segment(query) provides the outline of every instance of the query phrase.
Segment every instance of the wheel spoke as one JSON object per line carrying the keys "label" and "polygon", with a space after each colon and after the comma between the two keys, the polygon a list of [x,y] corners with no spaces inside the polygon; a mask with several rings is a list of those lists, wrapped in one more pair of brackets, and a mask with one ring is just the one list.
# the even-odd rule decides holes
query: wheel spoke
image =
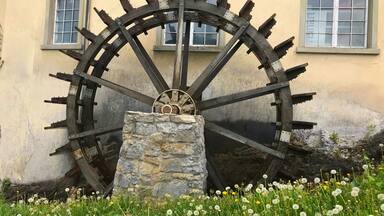
{"label": "wheel spoke", "polygon": [[206,123],[205,128],[210,131],[218,134],[227,138],[231,139],[235,141],[252,147],[256,149],[276,157],[281,159],[285,159],[285,155],[281,152],[256,142],[252,140],[242,136],[229,130],[219,126],[213,123],[207,122]]}
{"label": "wheel spoke", "polygon": [[136,36],[132,36],[130,33],[121,22],[119,19],[117,19],[120,29],[123,35],[131,46],[133,50],[138,58],[144,69],[148,75],[155,87],[158,92],[161,93],[167,90],[169,90],[169,87],[162,76],[147,52],[141,43]]}
{"label": "wheel spoke", "polygon": [[238,93],[220,97],[215,98],[208,100],[200,102],[199,109],[202,111],[215,108],[226,105],[242,101],[247,100],[258,97],[274,93],[275,91],[289,86],[289,82],[282,82],[280,83],[274,84],[264,87],[246,91]]}
{"label": "wheel spoke", "polygon": [[124,127],[120,125],[118,126],[108,127],[91,130],[76,134],[71,135],[69,136],[69,140],[74,140],[82,138],[93,135],[96,136],[98,136],[114,132],[119,131],[121,131],[123,128]]}
{"label": "wheel spoke", "polygon": [[135,91],[122,86],[112,82],[99,78],[90,75],[85,73],[79,72],[75,72],[75,74],[81,77],[94,83],[96,83],[102,86],[104,86],[122,94],[130,97],[144,103],[149,105],[152,106],[155,100],[154,98],[148,96]]}
{"label": "wheel spoke", "polygon": [[[188,26],[186,26],[186,34],[183,41],[184,29],[184,11],[185,9],[184,0],[180,0],[179,2],[178,19],[177,42],[176,40],[176,56],[174,66],[173,80],[172,87],[173,89],[177,89],[181,88],[183,82],[183,78],[185,79],[184,62],[185,51],[183,53],[183,43],[184,45],[184,50],[185,50],[185,46],[187,46],[186,41],[188,38],[188,47],[189,45],[189,36],[187,39],[187,32]],[[190,21],[188,24],[190,25]]]}
{"label": "wheel spoke", "polygon": [[236,33],[226,46],[216,58],[214,61],[212,61],[202,73],[192,85],[188,92],[191,96],[195,98],[199,98],[204,90],[211,82],[225,65],[231,58],[241,46],[243,42],[239,40],[240,38],[247,29],[248,25],[240,27]]}

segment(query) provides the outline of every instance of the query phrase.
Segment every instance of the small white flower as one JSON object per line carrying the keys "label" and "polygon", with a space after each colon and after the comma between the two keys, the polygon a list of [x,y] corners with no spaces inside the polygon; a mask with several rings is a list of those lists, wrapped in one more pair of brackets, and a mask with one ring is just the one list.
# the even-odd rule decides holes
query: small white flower
{"label": "small white flower", "polygon": [[335,208],[332,210],[333,215],[336,215],[340,213],[339,209]]}
{"label": "small white flower", "polygon": [[214,208],[216,211],[221,211],[220,206],[219,205],[215,205]]}
{"label": "small white flower", "polygon": [[244,203],[249,203],[249,200],[247,198],[243,197],[242,196],[241,201]]}
{"label": "small white flower", "polygon": [[10,207],[13,208],[16,206],[15,203],[12,203]]}
{"label": "small white flower", "polygon": [[252,215],[254,213],[253,209],[248,209],[247,211],[249,215]]}
{"label": "small white flower", "polygon": [[301,178],[300,182],[303,184],[305,184],[309,181],[305,178]]}
{"label": "small white flower", "polygon": [[317,177],[314,179],[314,183],[317,184],[319,184],[321,181],[321,179]]}
{"label": "small white flower", "polygon": [[278,199],[274,199],[273,198],[272,203],[276,205],[277,204],[281,201]]}
{"label": "small white flower", "polygon": [[238,184],[235,184],[234,187],[235,189],[239,189],[240,188]]}
{"label": "small white flower", "polygon": [[197,210],[195,210],[194,213],[195,216],[198,216],[199,215],[199,211]]}
{"label": "small white flower", "polygon": [[339,210],[340,213],[343,209],[343,206],[339,205],[335,205],[335,208]]}
{"label": "small white flower", "polygon": [[342,192],[342,190],[338,188],[332,192],[332,195],[335,197],[341,194]]}
{"label": "small white flower", "polygon": [[351,192],[351,196],[354,197],[358,197],[359,193],[360,192],[352,190]]}
{"label": "small white flower", "polygon": [[354,187],[353,186],[352,191],[355,191],[360,192],[360,188],[356,187]]}
{"label": "small white flower", "polygon": [[378,194],[377,197],[380,201],[384,201],[384,194]]}
{"label": "small white flower", "polygon": [[203,205],[199,204],[201,205],[198,205],[194,208],[197,210],[202,210],[203,209]]}
{"label": "small white flower", "polygon": [[265,174],[261,177],[263,177],[263,179],[267,179],[268,177],[269,176]]}
{"label": "small white flower", "polygon": [[384,144],[380,143],[382,144],[379,144],[380,149],[381,148],[384,148]]}
{"label": "small white flower", "polygon": [[258,189],[257,187],[256,192],[260,194],[262,191],[259,187]]}
{"label": "small white flower", "polygon": [[217,196],[221,195],[221,191],[219,190],[217,190],[216,193],[216,195],[219,195]]}
{"label": "small white flower", "polygon": [[384,204],[381,204],[380,208],[383,212],[384,210]]}
{"label": "small white flower", "polygon": [[300,216],[306,216],[308,215],[304,212],[300,212]]}
{"label": "small white flower", "polygon": [[166,213],[167,216],[169,216],[173,214],[173,211],[170,209],[168,209]]}
{"label": "small white flower", "polygon": [[32,197],[27,200],[29,204],[30,203],[33,203],[34,202],[34,198]]}
{"label": "small white flower", "polygon": [[247,206],[243,205],[242,208],[243,211],[247,210]]}
{"label": "small white flower", "polygon": [[333,216],[334,214],[332,210],[328,210],[327,212],[327,216]]}
{"label": "small white flower", "polygon": [[365,164],[365,165],[362,166],[363,170],[368,170],[369,166]]}
{"label": "small white flower", "polygon": [[69,188],[65,188],[65,192],[69,193],[68,192],[71,190]]}
{"label": "small white flower", "polygon": [[298,210],[299,209],[299,205],[297,204],[293,204],[292,208],[295,210]]}
{"label": "small white flower", "polygon": [[331,172],[330,172],[332,175],[336,175],[337,173],[337,171],[335,170],[331,170]]}
{"label": "small white flower", "polygon": [[229,191],[231,189],[228,185],[225,189],[227,191]]}
{"label": "small white flower", "polygon": [[266,204],[266,208],[269,209],[272,207],[270,204]]}
{"label": "small white flower", "polygon": [[340,184],[344,186],[348,184],[344,181],[339,182],[342,183]]}
{"label": "small white flower", "polygon": [[194,213],[190,210],[187,211],[187,216],[192,216],[193,214]]}
{"label": "small white flower", "polygon": [[248,184],[245,189],[246,192],[249,192],[253,187],[253,185],[252,184]]}

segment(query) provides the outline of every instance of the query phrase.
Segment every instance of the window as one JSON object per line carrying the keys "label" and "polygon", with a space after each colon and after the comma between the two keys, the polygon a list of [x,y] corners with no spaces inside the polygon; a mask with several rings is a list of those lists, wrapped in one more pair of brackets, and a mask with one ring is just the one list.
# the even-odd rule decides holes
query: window
{"label": "window", "polygon": [[[224,35],[221,31],[217,32],[217,28],[209,25],[196,23],[191,23],[190,39],[191,51],[215,51],[213,52],[220,51],[221,46],[224,46]],[[175,49],[177,34],[178,24],[176,23],[166,24],[164,30],[160,30],[158,37],[157,47],[156,45],[154,50],[163,51],[171,51]],[[218,0],[207,0],[208,3],[216,5]]]}
{"label": "window", "polygon": [[305,0],[305,5],[302,24],[302,44],[304,52],[306,48],[318,48],[329,51],[332,49],[336,50],[338,48],[344,50],[348,49],[353,50],[359,50],[363,53],[362,49],[374,49],[372,54],[377,54],[376,43],[376,37],[375,35],[377,30],[375,17],[375,13],[377,13],[377,0]]}
{"label": "window", "polygon": [[80,0],[56,0],[55,19],[55,25],[54,29],[53,38],[54,44],[76,44],[78,40],[77,33],[75,27],[78,27],[79,18],[79,14]]}
{"label": "window", "polygon": [[43,44],[41,49],[81,49],[84,42],[78,33],[75,28],[76,27],[82,28],[86,22],[87,6],[86,8],[87,2],[86,0],[47,0],[47,10],[48,15],[46,19],[46,31]]}

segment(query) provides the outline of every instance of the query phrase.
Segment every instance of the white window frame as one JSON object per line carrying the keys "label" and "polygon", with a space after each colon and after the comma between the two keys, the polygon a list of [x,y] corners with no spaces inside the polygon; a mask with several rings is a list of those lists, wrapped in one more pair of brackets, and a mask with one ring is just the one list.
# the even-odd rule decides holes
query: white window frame
{"label": "white window frame", "polygon": [[[43,41],[41,47],[42,50],[63,50],[67,49],[80,50],[84,49],[85,41],[81,34],[77,34],[77,43],[54,43],[54,35],[57,6],[57,0],[46,0],[46,11],[44,31],[44,36]],[[79,17],[78,26],[80,29],[87,26],[88,19],[89,5],[89,0],[80,0]]]}
{"label": "white window frame", "polygon": [[[77,35],[76,42],[66,43],[59,43],[55,42],[55,31],[57,23],[56,17],[57,19],[58,5],[58,1],[60,0],[55,0],[54,21],[53,21],[54,23],[52,36],[52,40],[54,45],[69,45],[78,44],[80,39]],[[80,12],[81,8],[81,0],[79,0],[79,16],[77,22],[79,23],[81,16]],[[73,16],[71,20],[65,20],[65,16],[66,6],[64,3],[64,21],[74,22],[73,18]],[[64,29],[64,25],[63,23],[63,27]],[[65,33],[63,30],[63,34]],[[72,30],[70,33],[72,34]],[[64,35],[63,36],[64,38]]]}
{"label": "white window frame", "polygon": [[[194,38],[194,33],[195,35],[194,28],[195,30],[195,24],[199,24],[197,23],[191,22],[190,39],[190,46],[193,47],[217,47],[221,44],[219,43],[220,37],[220,32],[215,32],[216,36],[216,44],[214,45],[207,45],[197,44],[193,44]],[[166,29],[162,29],[162,45],[165,46],[176,46],[176,42],[175,44],[167,44],[165,38],[166,40]],[[208,32],[204,32],[199,34],[208,34],[206,33]],[[200,33],[199,32],[195,33],[198,34]],[[204,25],[208,25],[206,24],[201,24]],[[214,34],[212,33],[208,33],[209,34]]]}

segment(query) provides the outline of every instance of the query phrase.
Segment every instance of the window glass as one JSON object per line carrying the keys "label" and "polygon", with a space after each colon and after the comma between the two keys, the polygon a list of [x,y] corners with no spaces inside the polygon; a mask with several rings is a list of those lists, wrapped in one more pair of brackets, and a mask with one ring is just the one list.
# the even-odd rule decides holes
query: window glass
{"label": "window glass", "polygon": [[305,46],[310,47],[331,47],[362,48],[366,47],[367,35],[366,28],[367,30],[367,8],[368,0],[307,0],[306,23]]}
{"label": "window glass", "polygon": [[70,44],[77,43],[77,32],[75,27],[78,27],[79,15],[80,0],[56,0],[55,17],[53,38],[54,44]]}

